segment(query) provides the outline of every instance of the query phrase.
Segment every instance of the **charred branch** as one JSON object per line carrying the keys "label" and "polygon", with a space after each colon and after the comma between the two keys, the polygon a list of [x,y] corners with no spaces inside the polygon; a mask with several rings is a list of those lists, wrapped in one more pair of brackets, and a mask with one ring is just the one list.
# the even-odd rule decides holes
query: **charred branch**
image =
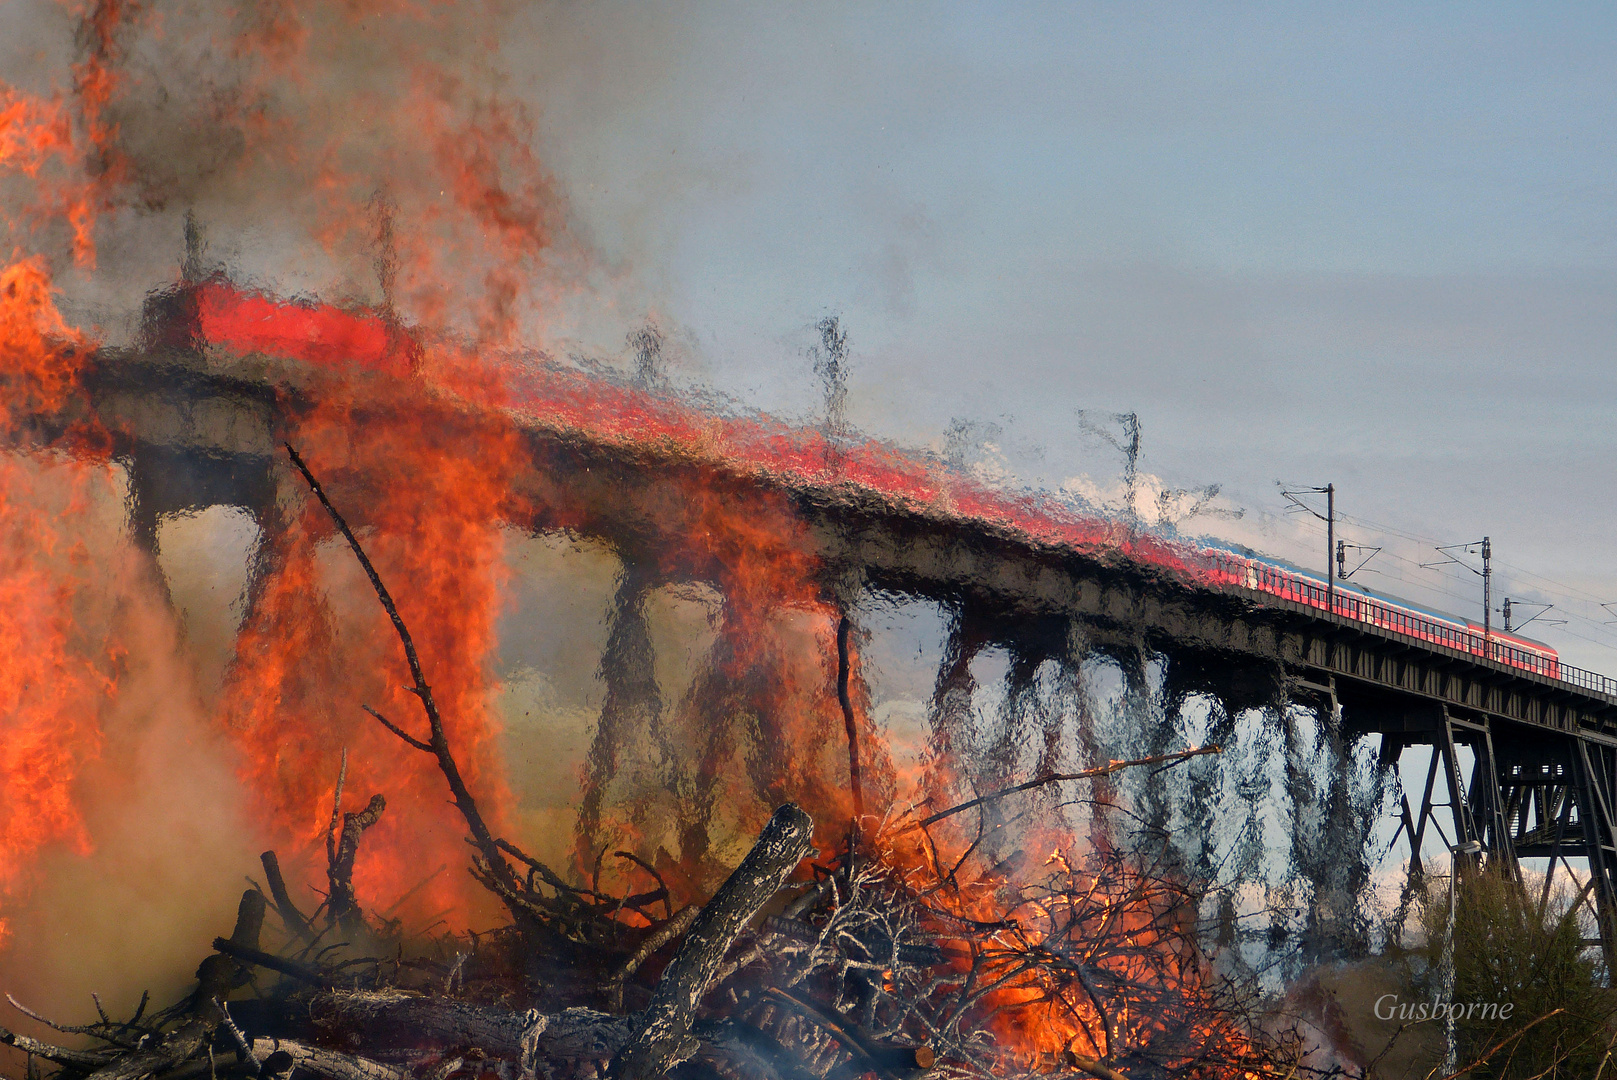
{"label": "charred branch", "polygon": [[327,917],[330,922],[346,931],[363,929],[363,920],[352,882],[354,863],[361,837],[366,830],[378,822],[386,807],[385,796],[375,793],[363,811],[343,814],[341,830],[331,851],[332,857],[328,867],[329,892],[327,904]]}
{"label": "charred branch", "polygon": [[864,801],[858,725],[850,691],[852,622],[845,613],[839,620],[837,632],[837,693],[846,731],[849,759],[849,780],[853,814],[848,843],[848,861],[850,865],[856,859],[864,812]]}
{"label": "charred branch", "polygon": [[289,933],[301,939],[308,940],[314,936],[309,922],[296,907],[290,896],[276,853],[271,850],[261,853],[261,860],[276,912]]}
{"label": "charred branch", "polygon": [[401,642],[413,681],[412,691],[421,703],[429,724],[430,738],[424,741],[407,736],[401,729],[385,721],[390,730],[417,748],[433,754],[448,783],[456,806],[465,820],[492,877],[507,889],[516,892],[521,886],[482,817],[453,756],[439,711],[413,641],[392,597],[355,534],[332,503],[312,472],[292,446],[287,443],[286,448],[290,458],[353,551],[390,619]]}
{"label": "charred branch", "polygon": [[106,1066],[113,1059],[108,1053],[68,1049],[41,1041],[0,1026],[0,1044],[10,1046],[29,1055],[82,1071],[92,1072]]}
{"label": "charred branch", "polygon": [[641,944],[613,973],[606,987],[613,1009],[621,1009],[624,985],[653,954],[689,930],[700,910],[692,906],[688,906],[669,918],[659,927],[647,936]]}
{"label": "charred branch", "polygon": [[651,1080],[692,1055],[698,1047],[690,1033],[701,1001],[739,931],[776,892],[811,849],[812,822],[807,813],[788,803],[777,810],[740,866],[731,874],[693,922],[672,962],[663,974],[651,1004],[637,1021],[634,1040],[614,1059],[611,1075],[619,1080]]}
{"label": "charred branch", "polygon": [[885,1080],[892,1080],[896,1070],[929,1069],[936,1060],[929,1047],[895,1048],[882,1046],[870,1033],[859,1030],[855,1023],[808,1000],[773,986],[768,992],[770,996],[786,1003],[792,1008],[813,1017],[816,1023],[833,1034],[862,1061],[867,1070],[875,1072]]}
{"label": "charred branch", "polygon": [[1088,1073],[1103,1080],[1130,1080],[1127,1076],[1099,1060],[1068,1050],[1065,1055],[1072,1066],[1083,1072]]}
{"label": "charred branch", "polygon": [[266,968],[310,985],[323,987],[332,985],[332,979],[319,969],[309,964],[236,943],[230,939],[216,938],[212,944],[217,952],[231,957],[245,964]]}
{"label": "charred branch", "polygon": [[[246,972],[234,958],[217,953],[203,960],[197,972],[198,984],[190,999],[190,1018],[159,1040],[155,1048],[128,1054],[102,1066],[91,1073],[91,1080],[135,1080],[167,1071],[185,1062],[205,1047],[225,1017],[222,1001],[233,989],[246,982]],[[255,889],[245,892],[239,906],[236,924],[230,939],[231,944],[254,949],[258,947],[266,906],[264,895]]]}

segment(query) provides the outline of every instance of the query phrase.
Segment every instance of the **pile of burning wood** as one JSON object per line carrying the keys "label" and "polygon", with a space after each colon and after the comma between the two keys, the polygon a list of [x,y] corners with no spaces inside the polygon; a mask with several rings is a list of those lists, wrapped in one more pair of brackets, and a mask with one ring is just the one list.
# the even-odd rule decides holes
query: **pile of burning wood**
{"label": "pile of burning wood", "polygon": [[[28,1013],[71,1038],[63,1046],[0,1028],[0,1041],[28,1055],[30,1076],[53,1064],[61,1076],[108,1080],[324,1077],[328,1080],[577,1079],[840,1080],[1064,1074],[1103,1077],[1324,1077],[1295,1030],[1265,1034],[1245,1020],[1234,991],[1218,981],[1197,945],[1197,898],[1173,873],[1140,853],[1094,843],[1082,857],[996,849],[988,809],[1010,792],[996,792],[923,817],[911,812],[862,833],[857,820],[836,852],[815,852],[810,816],[791,803],[778,808],[740,864],[705,903],[681,907],[654,867],[640,863],[658,887],[622,897],[574,883],[489,830],[459,770],[408,629],[357,539],[295,452],[292,457],[364,567],[402,642],[426,723],[426,738],[372,712],[397,737],[436,760],[470,835],[473,874],[509,912],[509,924],[491,933],[412,943],[395,924],[366,913],[352,873],[365,831],[387,811],[381,794],[360,811],[343,813],[341,777],[327,839],[328,894],[313,914],[297,909],[273,851],[262,855],[265,882],[242,895],[234,929],[197,968],[195,990],[170,1008],[115,1020],[97,1005],[98,1021],[71,1027]],[[975,812],[976,833],[937,834]]]}

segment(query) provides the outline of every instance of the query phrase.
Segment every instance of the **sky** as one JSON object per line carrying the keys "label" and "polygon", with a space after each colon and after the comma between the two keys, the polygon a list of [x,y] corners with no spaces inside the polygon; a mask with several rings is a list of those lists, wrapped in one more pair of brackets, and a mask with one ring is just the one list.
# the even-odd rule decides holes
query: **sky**
{"label": "sky", "polygon": [[[1322,524],[1286,514],[1278,483],[1336,486],[1348,540],[1387,548],[1354,580],[1480,617],[1479,579],[1465,569],[1422,570],[1437,545],[1493,538],[1496,593],[1557,604],[1533,629],[1576,663],[1617,671],[1617,635],[1599,601],[1617,600],[1616,510],[1609,499],[1617,339],[1617,11],[1582,5],[1111,5],[755,6],[704,4],[657,12],[616,4],[533,8],[504,44],[514,87],[541,104],[540,147],[616,287],[614,318],[642,303],[685,342],[687,375],[778,414],[814,416],[817,392],[807,354],[816,318],[839,315],[852,343],[849,416],[868,433],[934,447],[954,420],[970,421],[994,465],[1033,485],[1093,492],[1117,484],[1117,452],[1080,428],[1079,410],[1138,413],[1143,431],[1141,468],[1171,488],[1222,484],[1222,507],[1245,514],[1179,525],[1245,540],[1294,560],[1322,562]],[[577,331],[611,343],[602,310]]]}

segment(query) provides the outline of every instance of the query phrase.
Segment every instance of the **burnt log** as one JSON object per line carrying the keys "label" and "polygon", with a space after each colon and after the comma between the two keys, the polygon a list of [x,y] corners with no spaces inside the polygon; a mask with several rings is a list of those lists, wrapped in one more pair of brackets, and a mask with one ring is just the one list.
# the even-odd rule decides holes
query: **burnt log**
{"label": "burnt log", "polygon": [[[272,1056],[278,1053],[285,1054],[289,1060],[289,1067],[303,1070],[327,1080],[410,1080],[412,1074],[409,1069],[385,1064],[365,1058],[291,1040],[260,1038],[252,1042],[252,1052],[255,1057],[279,1064]],[[271,1071],[267,1065],[264,1072],[272,1076],[286,1069]]]}
{"label": "burnt log", "polygon": [[525,1013],[449,998],[420,996],[399,991],[332,991],[319,994],[308,1003],[308,1013],[323,1038],[400,1051],[453,1052],[476,1050],[486,1057],[518,1062],[527,1070],[535,1060],[611,1060],[634,1034],[634,1019],[576,1007],[553,1015],[531,1010]]}
{"label": "burnt log", "polygon": [[[333,991],[316,995],[308,1004],[309,1015],[318,1030],[328,1037],[357,1040],[365,1045],[410,1050],[435,1051],[478,1048],[490,1057],[517,1061],[523,1054],[525,1041],[529,1043],[548,1032],[552,1017],[532,1011],[525,1013],[444,997],[428,997],[395,990],[374,991]],[[605,1021],[622,1020],[588,1010],[568,1010]]]}
{"label": "burnt log", "polygon": [[650,1005],[636,1017],[634,1037],[613,1060],[610,1073],[614,1080],[652,1080],[695,1053],[699,1046],[691,1033],[699,1005],[737,935],[784,883],[787,877],[811,851],[813,820],[797,806],[788,803],[777,810],[744,860],[697,916],[668,967],[664,970]]}

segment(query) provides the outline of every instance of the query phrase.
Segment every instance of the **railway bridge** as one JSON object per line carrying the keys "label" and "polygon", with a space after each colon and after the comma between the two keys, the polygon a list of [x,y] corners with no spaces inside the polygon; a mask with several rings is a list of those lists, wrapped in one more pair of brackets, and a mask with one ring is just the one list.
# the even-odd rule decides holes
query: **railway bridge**
{"label": "railway bridge", "polygon": [[[1279,703],[1304,704],[1346,741],[1377,733],[1384,765],[1414,746],[1431,750],[1422,789],[1402,801],[1398,829],[1417,877],[1434,835],[1463,859],[1493,862],[1514,874],[1523,858],[1547,859],[1551,872],[1585,861],[1590,874],[1583,898],[1596,912],[1608,958],[1617,945],[1617,681],[1562,665],[1550,672],[1531,670],[1481,641],[1439,641],[1413,627],[1323,607],[1309,579],[1254,584],[1192,550],[1048,503],[995,491],[927,456],[830,432],[708,410],[634,381],[536,360],[526,372],[522,396],[502,403],[553,483],[599,509],[587,527],[610,535],[621,550],[659,545],[670,476],[697,469],[738,488],[769,490],[793,505],[817,550],[827,592],[843,600],[870,590],[934,600],[952,615],[934,697],[933,724],[948,723],[954,691],[969,684],[971,659],[990,646],[1007,651],[1009,695],[1045,660],[1068,661],[1073,638],[1135,670],[1145,655],[1162,657],[1173,694],[1206,693],[1227,704],[1227,712]],[[162,516],[224,504],[272,519],[288,477],[278,449],[287,414],[320,397],[322,370],[354,364],[387,378],[412,379],[396,325],[379,313],[282,303],[213,279],[189,282],[149,300],[144,341],[136,348],[103,350],[86,373],[87,396],[131,471],[135,536],[154,545]]]}

